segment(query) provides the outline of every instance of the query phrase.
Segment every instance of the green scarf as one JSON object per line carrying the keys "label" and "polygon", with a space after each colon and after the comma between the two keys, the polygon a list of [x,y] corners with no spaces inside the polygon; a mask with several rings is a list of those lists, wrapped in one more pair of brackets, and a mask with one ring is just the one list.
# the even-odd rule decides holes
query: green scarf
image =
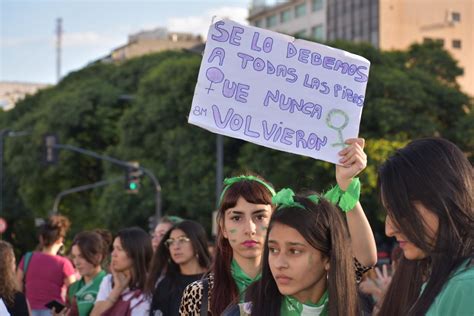
{"label": "green scarf", "polygon": [[328,314],[327,308],[328,298],[328,294],[327,289],[323,295],[320,299],[316,304],[307,303],[303,304],[294,298],[290,296],[284,296],[281,306],[280,313],[281,316],[289,316],[312,315],[327,316]]}
{"label": "green scarf", "polygon": [[260,279],[261,278],[261,274],[260,273],[254,278],[249,277],[241,268],[235,260],[236,259],[233,259],[231,265],[231,273],[234,280],[237,286],[239,292],[240,298],[240,303],[244,303],[244,292],[251,283]]}
{"label": "green scarf", "polygon": [[69,302],[72,304],[74,301],[77,305],[77,309],[80,316],[84,316],[89,315],[94,305],[102,280],[105,276],[106,272],[102,270],[94,278],[90,283],[86,284],[85,283],[83,278],[76,282],[71,285],[69,289]]}

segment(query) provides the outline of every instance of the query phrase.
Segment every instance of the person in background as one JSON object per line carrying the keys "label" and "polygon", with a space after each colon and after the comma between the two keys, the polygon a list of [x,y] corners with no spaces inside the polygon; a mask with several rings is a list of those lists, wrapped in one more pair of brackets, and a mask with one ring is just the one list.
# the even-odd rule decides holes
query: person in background
{"label": "person in background", "polygon": [[136,227],[132,227],[119,231],[113,242],[113,247],[111,265],[111,274],[105,276],[101,283],[94,307],[91,313],[92,316],[109,316],[122,315],[141,316],[149,314],[150,300],[143,294],[144,290],[150,261],[153,253],[150,236],[143,229]]}
{"label": "person in background", "polygon": [[472,291],[474,287],[474,195],[473,168],[466,156],[456,145],[442,138],[426,138],[414,140],[391,156],[379,169],[378,187],[381,201],[387,212],[385,229],[387,236],[396,238],[403,252],[403,257],[397,267],[378,314],[385,316],[406,315],[474,315],[474,303]]}
{"label": "person in background", "polygon": [[[51,311],[44,306],[54,299],[63,304],[65,303],[65,298],[62,294],[66,292],[64,288],[76,281],[74,268],[71,262],[66,258],[58,255],[59,250],[63,247],[64,240],[67,232],[70,226],[70,221],[65,216],[59,215],[53,215],[40,227],[39,238],[39,251],[28,253],[21,259],[17,272],[17,280],[22,291],[26,292],[26,296],[31,306],[33,316],[47,316],[51,315]],[[29,263],[25,271],[25,257],[29,257]]]}
{"label": "person in background", "polygon": [[[187,285],[197,280],[201,279],[204,274],[209,268],[211,260],[207,247],[207,239],[205,231],[201,224],[193,221],[185,220],[176,224],[165,234],[161,244],[155,253],[151,265],[146,290],[147,294],[152,297],[152,301],[150,311],[150,316],[160,315],[171,316],[178,316],[180,304],[183,292]],[[157,281],[164,276],[159,283]]]}
{"label": "person in background", "polygon": [[173,225],[183,221],[183,219],[177,216],[165,216],[161,218],[156,226],[152,235],[152,241],[153,251],[157,251],[156,250],[161,241],[163,237],[169,230]]}
{"label": "person in background", "polygon": [[2,301],[4,305],[4,311],[0,310],[0,315],[7,315],[6,312],[14,316],[29,316],[30,314],[29,307],[27,303],[25,295],[20,291],[15,276],[16,263],[13,248],[10,243],[0,240],[0,301]]}
{"label": "person in background", "polygon": [[66,315],[71,316],[88,316],[92,310],[103,278],[106,274],[102,267],[103,262],[107,258],[109,251],[109,247],[111,240],[110,233],[104,231],[100,231],[104,236],[96,231],[86,231],[76,235],[73,241],[71,251],[71,255],[74,265],[81,277],[81,279],[69,286],[67,296],[66,304],[67,308],[57,313],[53,312],[54,316]]}

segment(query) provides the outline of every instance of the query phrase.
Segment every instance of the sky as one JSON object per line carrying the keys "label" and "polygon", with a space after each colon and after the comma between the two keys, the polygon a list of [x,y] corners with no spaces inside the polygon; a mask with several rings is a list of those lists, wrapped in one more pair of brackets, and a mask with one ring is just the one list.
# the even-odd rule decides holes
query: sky
{"label": "sky", "polygon": [[63,28],[62,63],[61,76],[65,75],[71,71],[81,69],[90,62],[109,54],[111,50],[126,43],[129,34],[165,26],[169,31],[188,32],[205,36],[213,17],[228,17],[237,22],[245,24],[250,0],[83,0],[0,0],[0,81],[14,81],[52,84],[56,82],[56,20],[61,16]]}

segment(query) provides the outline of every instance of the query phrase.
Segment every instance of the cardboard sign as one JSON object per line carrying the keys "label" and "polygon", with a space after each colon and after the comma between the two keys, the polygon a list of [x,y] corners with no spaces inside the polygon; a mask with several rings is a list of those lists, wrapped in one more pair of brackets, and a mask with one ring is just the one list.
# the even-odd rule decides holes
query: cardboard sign
{"label": "cardboard sign", "polygon": [[229,136],[279,150],[311,157],[335,163],[339,160],[337,153],[344,148],[344,140],[358,135],[370,65],[367,59],[344,51],[309,41],[297,40],[289,36],[250,26],[244,26],[226,19],[217,21],[211,25],[189,116],[189,123],[202,127],[212,132]]}

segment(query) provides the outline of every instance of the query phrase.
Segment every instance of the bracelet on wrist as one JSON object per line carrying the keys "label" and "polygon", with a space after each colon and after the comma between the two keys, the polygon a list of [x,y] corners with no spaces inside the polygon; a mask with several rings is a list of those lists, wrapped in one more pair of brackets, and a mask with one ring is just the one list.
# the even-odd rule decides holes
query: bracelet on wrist
{"label": "bracelet on wrist", "polygon": [[324,197],[334,204],[340,207],[341,210],[346,213],[353,209],[356,205],[359,200],[360,196],[360,192],[361,186],[359,178],[354,178],[351,182],[347,189],[344,191],[337,185],[330,190],[324,194]]}

